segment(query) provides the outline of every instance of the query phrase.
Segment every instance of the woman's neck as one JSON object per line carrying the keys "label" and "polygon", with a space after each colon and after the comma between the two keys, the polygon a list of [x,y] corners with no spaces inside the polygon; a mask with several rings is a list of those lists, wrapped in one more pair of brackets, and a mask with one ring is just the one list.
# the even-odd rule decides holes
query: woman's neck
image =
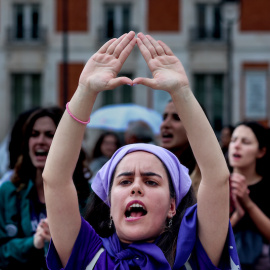
{"label": "woman's neck", "polygon": [[247,183],[248,186],[251,185],[255,184],[261,181],[262,180],[262,176],[257,173],[256,170],[255,166],[249,166],[251,167],[241,168],[233,168],[233,172],[236,173],[243,174],[241,175],[245,176]]}
{"label": "woman's neck", "polygon": [[44,191],[43,182],[42,174],[42,170],[38,169],[36,170],[35,187],[36,187],[39,200],[41,203],[45,203]]}

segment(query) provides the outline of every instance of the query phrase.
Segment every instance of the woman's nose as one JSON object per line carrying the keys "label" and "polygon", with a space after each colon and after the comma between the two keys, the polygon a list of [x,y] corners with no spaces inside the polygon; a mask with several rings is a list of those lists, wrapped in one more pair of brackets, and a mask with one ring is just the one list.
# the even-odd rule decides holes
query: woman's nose
{"label": "woman's nose", "polygon": [[237,139],[234,143],[234,147],[237,148],[239,148],[241,144],[242,143],[238,140]]}
{"label": "woman's nose", "polygon": [[134,182],[131,189],[131,195],[136,195],[143,196],[144,192],[143,191],[143,187],[142,189],[141,183]]}
{"label": "woman's nose", "polygon": [[45,136],[42,134],[40,134],[37,139],[39,143],[43,143],[45,140]]}
{"label": "woman's nose", "polygon": [[170,123],[169,117],[167,117],[164,119],[163,120],[161,124],[161,128],[164,127],[168,126]]}

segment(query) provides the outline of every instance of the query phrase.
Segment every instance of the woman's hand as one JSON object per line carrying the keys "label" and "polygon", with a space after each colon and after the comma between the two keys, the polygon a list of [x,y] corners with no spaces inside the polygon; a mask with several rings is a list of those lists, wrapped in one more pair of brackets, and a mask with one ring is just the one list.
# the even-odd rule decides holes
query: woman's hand
{"label": "woman's hand", "polygon": [[233,227],[242,219],[245,214],[245,209],[243,208],[238,200],[237,196],[233,195],[232,196],[232,200],[234,204],[235,210],[231,216],[230,219],[232,227]]}
{"label": "woman's hand", "polygon": [[125,77],[117,77],[117,74],[121,71],[122,66],[132,50],[136,43],[135,33],[132,31],[127,34],[123,35],[117,39],[115,38],[110,40],[106,43],[89,59],[84,68],[80,76],[79,80],[79,84],[83,86],[91,89],[97,93],[102,91],[116,88],[116,87],[124,84],[128,84],[132,85],[132,79]]}
{"label": "woman's hand", "polygon": [[34,244],[35,248],[40,249],[44,248],[45,244],[45,242],[49,242],[51,240],[51,236],[50,232],[47,218],[42,220],[41,220],[39,224],[38,225],[36,232],[34,236]]}
{"label": "woman's hand", "polygon": [[246,182],[246,178],[242,175],[238,173],[232,173],[230,177],[230,178],[232,197],[236,204],[235,206],[237,210],[237,203],[238,205],[239,214],[240,213],[245,210],[242,208],[247,208],[250,202],[251,203],[252,202],[249,196],[250,191],[249,190]]}
{"label": "woman's hand", "polygon": [[137,43],[142,54],[149,68],[152,73],[153,77],[152,79],[148,78],[137,78],[133,80],[133,84],[142,84],[151,88],[156,89],[164,90],[172,94],[175,90],[180,88],[189,86],[189,82],[184,69],[179,59],[175,56],[171,50],[166,44],[161,41],[157,41],[149,35],[145,35],[139,32],[137,40]]}

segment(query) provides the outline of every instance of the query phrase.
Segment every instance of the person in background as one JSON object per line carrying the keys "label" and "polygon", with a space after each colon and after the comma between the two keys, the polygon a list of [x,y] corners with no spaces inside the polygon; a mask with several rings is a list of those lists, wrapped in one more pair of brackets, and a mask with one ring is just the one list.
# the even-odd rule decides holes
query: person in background
{"label": "person in background", "polygon": [[232,169],[230,180],[232,205],[231,222],[234,232],[240,261],[243,270],[249,269],[258,270],[263,270],[270,269],[269,243],[270,241],[270,199],[269,192],[270,188],[269,167],[270,162],[269,157],[269,149],[266,130],[263,126],[256,122],[244,122],[237,125],[232,135],[231,141],[229,145],[229,162]]}
{"label": "person in background", "polygon": [[27,119],[35,110],[39,109],[38,107],[26,111],[20,114],[14,124],[11,131],[10,136],[8,147],[9,159],[9,167],[0,180],[0,185],[6,181],[10,180],[13,174],[16,162],[21,153],[22,144],[23,132],[23,127]]}
{"label": "person in background", "polygon": [[124,134],[125,144],[140,143],[154,143],[155,139],[154,138],[154,134],[151,128],[147,123],[142,120],[136,120],[138,121],[133,121],[129,122],[128,126]]}
{"label": "person in background", "polygon": [[97,141],[94,147],[93,152],[90,163],[89,164],[89,168],[92,174],[92,178],[90,180],[91,183],[96,174],[99,169],[110,159],[113,154],[121,145],[120,139],[116,133],[112,131],[106,131],[101,134],[97,140]]}
{"label": "person in background", "polygon": [[198,189],[201,179],[201,173],[199,168],[197,164],[192,150],[187,137],[186,131],[180,118],[177,113],[176,108],[172,100],[170,100],[166,106],[163,113],[163,121],[160,127],[160,145],[165,148],[169,150],[176,155],[181,163],[188,168],[190,176],[192,180],[192,185],[195,195],[197,195]]}
{"label": "person in background", "polygon": [[229,164],[228,157],[228,150],[231,139],[232,134],[234,130],[234,127],[231,125],[227,125],[222,128],[220,136],[220,144],[221,148],[226,160],[227,164]]}
{"label": "person in background", "polygon": [[[41,108],[33,112],[27,120],[23,128],[22,145],[21,152],[17,160],[12,178],[0,187],[0,269],[28,269],[39,270],[47,269],[45,257],[51,236],[46,217],[47,215],[44,194],[42,173],[56,128],[62,116],[63,110],[57,107],[51,108]],[[84,174],[82,162],[84,158],[82,151],[78,159],[79,160],[74,171],[74,182],[78,195],[78,200],[82,210],[90,193],[90,188],[88,183],[88,179],[84,179]]]}

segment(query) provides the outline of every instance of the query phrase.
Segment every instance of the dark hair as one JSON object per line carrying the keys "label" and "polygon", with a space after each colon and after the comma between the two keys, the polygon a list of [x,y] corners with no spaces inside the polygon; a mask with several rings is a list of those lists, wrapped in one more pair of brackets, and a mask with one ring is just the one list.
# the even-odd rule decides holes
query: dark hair
{"label": "dark hair", "polygon": [[22,184],[21,188],[31,179],[35,179],[36,169],[33,165],[31,159],[29,155],[29,147],[28,143],[31,136],[33,127],[35,123],[39,118],[44,117],[50,117],[53,121],[56,127],[57,127],[59,123],[63,113],[63,109],[56,107],[49,108],[42,108],[35,111],[30,115],[24,125],[23,129],[22,144],[22,148],[20,156],[19,156],[14,169],[14,174],[12,178],[12,182],[18,187]]}
{"label": "dark hair", "polygon": [[36,107],[26,111],[22,112],[17,118],[13,126],[11,131],[9,144],[8,148],[9,152],[9,167],[10,169],[14,169],[16,163],[19,156],[20,156],[22,148],[23,128],[25,123],[30,115],[40,107]]}
{"label": "dark hair", "polygon": [[125,136],[130,137],[132,137],[134,140],[135,141],[131,143],[149,143],[154,141],[154,134],[151,127],[150,128],[149,124],[142,120],[138,120],[134,121],[130,121],[128,124],[128,126],[125,132]]}
{"label": "dark hair", "polygon": [[[30,179],[34,180],[36,175],[36,169],[33,165],[31,159],[29,155],[29,140],[31,136],[33,127],[38,119],[44,117],[50,117],[53,121],[57,128],[63,114],[63,110],[58,107],[50,107],[48,108],[41,108],[34,111],[28,118],[23,128],[22,149],[21,154],[18,159],[14,170],[14,174],[12,178],[12,182],[18,187],[18,191],[24,188]],[[87,199],[90,193],[90,188],[88,182],[91,176],[86,164],[86,156],[85,152],[81,149],[79,156],[73,175],[73,179],[77,192],[80,204],[83,208],[84,203]]]}
{"label": "dark hair", "polygon": [[[159,238],[158,236],[157,245],[163,252],[171,267],[173,267],[175,257],[177,241],[179,229],[184,215],[187,208],[195,204],[196,202],[192,187],[190,187],[189,191],[182,200],[176,210],[176,213],[173,219],[172,225],[169,229],[168,226]],[[105,238],[111,236],[115,231],[114,225],[109,228],[110,218],[110,210],[109,206],[104,203],[94,192],[92,192],[86,210],[85,218],[90,224],[94,229],[99,236]],[[170,194],[171,198],[175,198],[175,193],[171,178],[167,168],[162,161],[167,174],[169,182],[169,186]],[[113,181],[111,181],[110,186],[110,191],[112,186]],[[113,173],[112,180],[114,177]]]}
{"label": "dark hair", "polygon": [[245,121],[236,125],[236,127],[243,125],[250,128],[254,134],[258,142],[260,150],[264,148],[266,148],[266,153],[262,158],[258,158],[256,161],[256,172],[260,175],[264,177],[268,170],[269,158],[269,147],[267,139],[267,129],[256,121]]}
{"label": "dark hair", "polygon": [[221,129],[225,129],[225,128],[229,129],[231,136],[233,132],[235,128],[235,127],[231,125],[226,125]]}
{"label": "dark hair", "polygon": [[120,148],[121,144],[120,140],[118,136],[115,132],[111,131],[107,131],[103,133],[99,136],[99,137],[97,141],[93,150],[92,160],[93,159],[97,158],[104,155],[103,154],[101,151],[101,146],[105,137],[110,136],[114,136],[116,140],[116,145],[117,149]]}
{"label": "dark hair", "polygon": [[92,176],[92,175],[87,165],[87,156],[84,150],[81,148],[79,156],[73,175],[73,181],[77,192],[81,213],[83,208],[85,208],[91,190],[90,189],[89,181]]}

